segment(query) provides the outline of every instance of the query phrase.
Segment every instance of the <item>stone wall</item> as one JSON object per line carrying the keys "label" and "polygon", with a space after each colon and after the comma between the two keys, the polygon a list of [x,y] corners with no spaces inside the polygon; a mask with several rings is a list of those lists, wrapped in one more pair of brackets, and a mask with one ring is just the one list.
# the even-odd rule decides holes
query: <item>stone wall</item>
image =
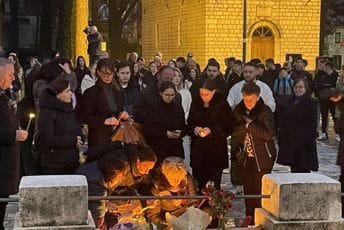
{"label": "stone wall", "polygon": [[174,58],[178,56],[186,56],[188,52],[192,52],[199,63],[205,63],[205,39],[206,35],[205,26],[205,5],[204,1],[193,0],[195,1],[179,0],[166,1],[164,0],[144,0],[143,2],[142,39],[143,55],[148,61],[153,59],[154,55],[157,51],[162,52],[164,61],[167,62],[170,58]]}
{"label": "stone wall", "polygon": [[[242,59],[242,43],[243,5],[242,0],[229,0],[225,1],[211,0],[196,0],[192,1],[184,0],[143,0],[142,40],[143,54],[149,61],[157,50],[163,53],[165,62],[180,55],[184,56],[191,51],[199,63],[203,66],[210,57],[216,57],[222,64],[225,57],[232,56]],[[315,57],[319,55],[320,9],[320,0],[305,1],[293,0],[249,0],[247,4],[247,61],[251,58],[251,39],[253,31],[260,26],[267,26],[272,30],[274,37],[274,59],[281,63],[285,61],[285,55],[300,53],[308,60],[310,70],[315,69]]]}

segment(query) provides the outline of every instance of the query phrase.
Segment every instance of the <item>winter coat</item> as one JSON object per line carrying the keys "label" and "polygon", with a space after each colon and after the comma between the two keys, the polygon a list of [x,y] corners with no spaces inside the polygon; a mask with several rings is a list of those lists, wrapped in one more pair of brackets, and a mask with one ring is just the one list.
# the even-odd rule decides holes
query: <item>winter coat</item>
{"label": "winter coat", "polygon": [[335,89],[336,87],[337,80],[339,76],[339,75],[337,71],[335,71],[330,75],[327,74],[327,73],[320,71],[316,74],[316,78],[314,80],[314,91],[315,95],[319,100],[324,101],[328,101],[328,93],[325,91],[328,91],[330,89]]}
{"label": "winter coat", "polygon": [[128,112],[129,115],[133,115],[133,108],[139,98],[143,97],[142,96],[141,92],[138,86],[133,83],[135,82],[130,82],[126,88],[121,87],[121,89],[124,95],[124,99],[123,106],[125,111]]}
{"label": "winter coat", "polygon": [[76,119],[72,109],[72,104],[63,102],[57,99],[53,92],[48,88],[43,92],[40,103],[40,112],[37,120],[38,134],[38,141],[37,145],[40,156],[40,164],[41,168],[51,169],[63,173],[65,169],[69,170],[77,168],[79,165],[79,151],[77,145],[77,136],[82,137],[81,124]]}
{"label": "winter coat", "polygon": [[99,55],[101,50],[100,49],[100,44],[102,40],[102,35],[98,32],[93,33],[95,34],[91,34],[87,35],[88,45],[87,53],[90,55]]}
{"label": "winter coat", "polygon": [[[272,139],[275,133],[275,124],[273,115],[270,108],[266,105],[264,103],[262,99],[260,99],[252,110],[247,113],[247,111],[243,101],[237,105],[234,111],[234,116],[236,121],[236,125],[232,136],[238,140],[243,149],[245,145],[246,138],[248,138],[252,145],[252,153],[256,160],[258,170],[263,174],[271,172],[276,156],[276,151],[274,143]],[[253,121],[246,127],[246,122],[245,117]],[[245,167],[245,161],[242,162],[242,167]],[[247,155],[247,152],[244,151],[244,154]]]}
{"label": "winter coat", "polygon": [[[155,104],[159,101],[161,100],[159,89],[155,86],[147,88],[146,89],[141,91],[142,93],[142,97],[138,98],[133,108],[133,113],[134,117],[133,117],[135,121],[143,124],[145,121],[146,116],[147,118],[147,112],[149,107]],[[181,105],[181,94],[177,93],[174,100],[177,103]]]}
{"label": "winter coat", "polygon": [[[130,160],[130,156],[133,151],[136,151],[136,145],[124,145],[120,142],[112,142],[114,143],[103,145],[98,145],[87,149],[87,151],[83,154],[87,156],[86,161],[88,163],[99,160],[102,157],[108,154],[115,154],[113,155],[123,154],[127,156]],[[137,170],[136,165],[134,161],[130,161],[131,170],[128,173],[120,186],[125,187],[131,187],[141,193],[146,187],[145,185],[149,179],[149,175],[141,175]]]}
{"label": "winter coat", "polygon": [[[152,208],[147,209],[146,213],[147,219],[151,222],[156,224],[165,221],[165,213],[168,212],[175,216],[180,216],[185,212],[188,207],[194,206],[197,202],[197,200],[148,200],[146,205]],[[196,195],[196,190],[191,175],[188,173],[185,180],[181,182],[178,188],[172,188],[165,177],[162,173],[161,167],[155,170],[153,175],[152,186],[150,195],[159,196],[173,195],[178,196],[191,196]]]}
{"label": "winter coat", "polygon": [[155,87],[156,85],[156,77],[149,71],[146,72],[141,74],[139,80],[138,78],[138,83],[140,87],[141,90],[143,91],[152,87]]}
{"label": "winter coat", "polygon": [[105,119],[112,117],[118,118],[121,111],[123,111],[123,104],[124,98],[123,93],[119,90],[113,87],[113,97],[116,104],[116,111],[111,111],[104,93],[102,84],[104,83],[99,79],[94,86],[90,88],[85,91],[82,100],[82,119],[84,123],[88,125],[89,130],[88,137],[88,143],[89,147],[99,144],[106,144],[111,143],[111,136],[113,132],[113,127],[104,124]]}
{"label": "winter coat", "polygon": [[[103,175],[99,168],[97,160],[90,163],[81,165],[75,172],[77,174],[86,176],[87,181],[88,185],[88,196],[102,196],[104,197],[109,195],[110,188],[108,187],[108,183],[105,182]],[[90,201],[88,205],[92,215],[97,227],[97,229],[106,230],[107,228],[105,219],[105,215],[108,211],[107,204],[107,200],[101,200],[99,201]]]}
{"label": "winter coat", "polygon": [[279,70],[277,69],[273,70],[264,70],[263,74],[260,78],[259,76],[259,80],[265,83],[269,86],[271,90],[273,90],[273,86],[275,81],[279,74]]}
{"label": "winter coat", "polygon": [[18,129],[18,125],[16,117],[14,113],[11,109],[8,104],[8,98],[3,91],[0,91],[0,125],[1,129],[0,134],[0,197],[18,193],[18,187],[20,176],[20,162],[19,143],[15,141],[16,135],[16,130]]}
{"label": "winter coat", "polygon": [[[344,132],[344,101],[343,99],[337,102],[336,101],[336,106],[340,112],[340,116],[338,120],[336,120],[334,128],[336,133],[341,135],[342,136],[343,136]],[[340,140],[338,151],[337,161],[337,165],[344,166],[344,139],[342,138]]]}
{"label": "winter coat", "polygon": [[[196,98],[192,103],[187,124],[187,132],[191,139],[191,167],[196,170],[200,170],[207,171],[223,169],[228,167],[227,137],[232,133],[234,125],[234,118],[230,107],[222,94],[216,92],[215,93],[210,103],[208,108],[203,106],[203,102],[200,97]],[[209,127],[212,133],[203,138],[194,134],[194,130],[196,126],[201,127]]]}
{"label": "winter coat", "polygon": [[144,131],[147,142],[152,148],[157,155],[158,160],[160,161],[170,156],[175,156],[184,158],[184,153],[182,143],[182,132],[179,138],[173,139],[167,137],[167,131],[174,131],[176,130],[185,131],[185,121],[183,109],[180,104],[173,100],[171,103],[166,103],[160,98],[156,103],[148,107],[146,113],[146,117],[144,125]]}
{"label": "winter coat", "polygon": [[279,106],[276,113],[277,117],[278,135],[279,150],[278,155],[277,162],[281,164],[293,167],[317,171],[318,169],[318,161],[316,145],[317,126],[318,104],[314,98],[307,96],[302,96],[304,97],[298,98],[299,102],[295,104],[295,96],[284,105]]}

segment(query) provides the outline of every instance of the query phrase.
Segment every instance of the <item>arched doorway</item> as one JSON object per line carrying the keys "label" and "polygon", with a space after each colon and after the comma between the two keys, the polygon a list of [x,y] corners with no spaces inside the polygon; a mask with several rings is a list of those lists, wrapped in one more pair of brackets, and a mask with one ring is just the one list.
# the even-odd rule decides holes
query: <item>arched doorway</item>
{"label": "arched doorway", "polygon": [[274,58],[274,37],[273,33],[268,27],[264,26],[260,27],[259,27],[252,33],[251,54],[251,58],[258,58],[264,63],[266,59],[270,58]]}

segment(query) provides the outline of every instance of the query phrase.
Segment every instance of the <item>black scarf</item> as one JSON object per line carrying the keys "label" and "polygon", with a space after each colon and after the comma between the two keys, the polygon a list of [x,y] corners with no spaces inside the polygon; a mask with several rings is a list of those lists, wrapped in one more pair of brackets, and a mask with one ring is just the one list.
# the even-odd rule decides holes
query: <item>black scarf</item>
{"label": "black scarf", "polygon": [[118,108],[116,102],[114,98],[114,94],[113,89],[112,89],[110,84],[108,84],[101,82],[103,83],[101,83],[106,100],[110,110],[112,114],[115,114],[118,110]]}

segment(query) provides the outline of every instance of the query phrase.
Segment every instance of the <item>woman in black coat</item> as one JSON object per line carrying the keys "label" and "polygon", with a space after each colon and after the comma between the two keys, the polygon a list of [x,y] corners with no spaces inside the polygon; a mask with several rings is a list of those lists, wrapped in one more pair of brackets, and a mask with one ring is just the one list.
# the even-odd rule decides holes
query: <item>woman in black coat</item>
{"label": "woman in black coat", "polygon": [[40,111],[37,122],[38,132],[37,145],[41,172],[44,174],[66,174],[73,173],[79,165],[79,151],[78,147],[82,144],[82,139],[81,124],[77,121],[73,112],[71,103],[72,93],[69,82],[63,79],[55,79],[50,83],[49,87],[44,91],[40,100]]}
{"label": "woman in black coat", "polygon": [[174,84],[171,82],[163,82],[160,88],[161,99],[152,105],[147,107],[144,128],[145,135],[148,143],[156,153],[158,161],[160,162],[167,157],[174,156],[184,158],[184,152],[182,144],[182,134],[185,129],[185,120],[182,106],[177,102],[174,99],[177,94]]}
{"label": "woman in black coat", "polygon": [[295,82],[293,87],[294,97],[287,102],[285,106],[279,106],[277,110],[278,139],[279,147],[277,162],[283,165],[287,165],[291,167],[291,172],[295,172],[304,173],[318,170],[318,161],[316,145],[318,102],[308,95],[309,89],[308,82],[302,79],[297,79]]}
{"label": "woman in black coat", "polygon": [[98,78],[98,80],[94,86],[86,90],[82,99],[82,119],[84,123],[88,125],[89,130],[88,135],[88,146],[91,147],[100,144],[107,144],[111,143],[111,136],[115,126],[119,126],[119,119],[127,120],[129,116],[127,112],[122,112],[124,99],[123,93],[114,85],[115,81],[113,80],[115,72],[113,60],[106,58],[100,60],[97,64],[96,74]]}
{"label": "woman in black coat", "polygon": [[205,186],[209,179],[214,182],[217,189],[220,189],[221,178],[223,169],[228,167],[227,137],[232,133],[234,124],[233,115],[230,107],[224,97],[219,93],[215,91],[216,85],[214,81],[207,79],[200,88],[198,97],[192,102],[191,109],[189,114],[187,131],[191,137],[191,166],[194,178],[198,180],[198,187],[200,191]]}

